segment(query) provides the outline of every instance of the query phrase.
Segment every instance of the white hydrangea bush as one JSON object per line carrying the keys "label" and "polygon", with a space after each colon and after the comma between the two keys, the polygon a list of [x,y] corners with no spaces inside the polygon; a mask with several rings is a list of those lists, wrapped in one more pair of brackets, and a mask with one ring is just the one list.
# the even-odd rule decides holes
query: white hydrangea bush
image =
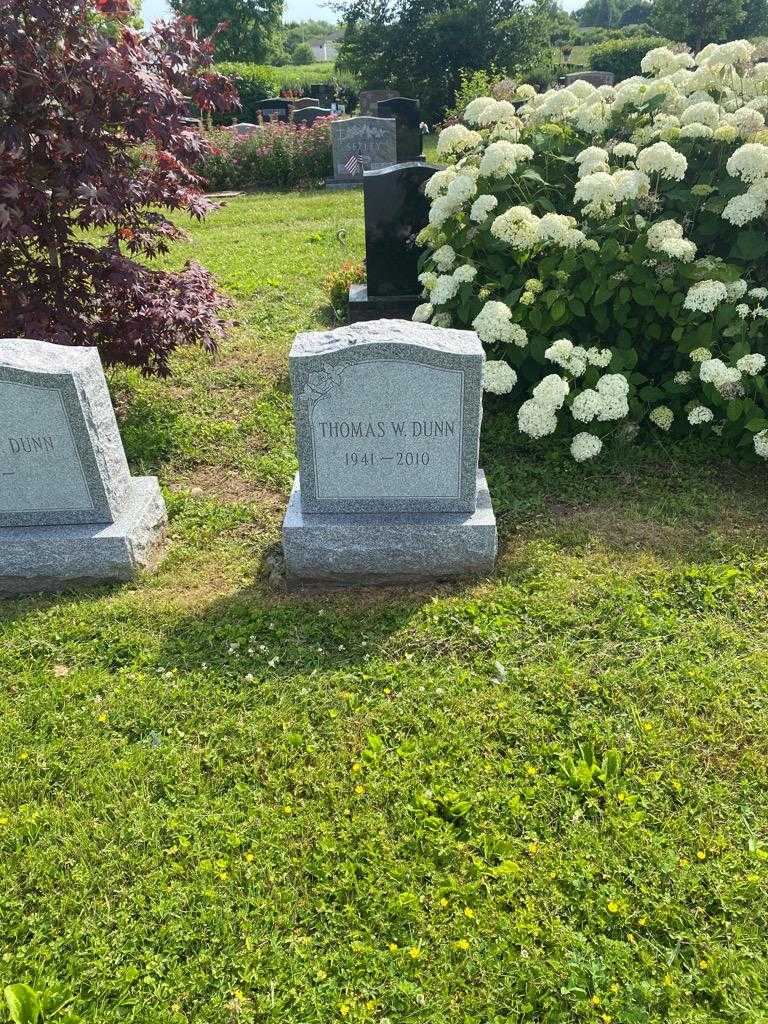
{"label": "white hydrangea bush", "polygon": [[610,435],[633,436],[640,426],[659,435],[710,434],[768,460],[768,394],[765,375],[768,340],[768,64],[757,59],[753,44],[740,41],[706,47],[697,56],[660,47],[645,55],[640,76],[597,88],[583,81],[541,94],[522,85],[509,101],[480,96],[467,106],[463,123],[447,126],[438,139],[438,155],[448,166],[429,179],[430,218],[419,240],[427,250],[420,279],[425,297],[414,318],[443,326],[474,327],[488,351],[485,389],[509,402],[520,432],[534,439],[560,436],[578,463],[596,458]]}

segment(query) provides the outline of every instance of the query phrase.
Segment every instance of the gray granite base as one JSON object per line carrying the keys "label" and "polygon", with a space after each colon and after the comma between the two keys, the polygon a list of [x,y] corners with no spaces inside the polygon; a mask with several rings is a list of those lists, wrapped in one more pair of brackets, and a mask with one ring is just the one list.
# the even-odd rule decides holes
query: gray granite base
{"label": "gray granite base", "polygon": [[292,589],[308,584],[363,586],[484,575],[493,570],[497,549],[496,522],[484,472],[479,470],[477,476],[477,510],[473,513],[422,513],[387,515],[361,514],[302,514],[299,477],[297,473],[283,526],[283,541],[287,585]]}
{"label": "gray granite base", "polygon": [[418,305],[425,301],[417,295],[393,296],[382,297],[376,296],[369,296],[367,284],[352,284],[349,289],[348,304],[350,324],[380,319],[398,319],[411,320],[413,314]]}
{"label": "gray granite base", "polygon": [[119,518],[112,524],[46,527],[19,527],[0,529],[0,596],[10,596],[33,592],[52,591],[100,582],[133,580],[141,569],[152,568],[159,560],[166,532],[167,518],[165,505],[156,477],[132,478],[128,503]]}

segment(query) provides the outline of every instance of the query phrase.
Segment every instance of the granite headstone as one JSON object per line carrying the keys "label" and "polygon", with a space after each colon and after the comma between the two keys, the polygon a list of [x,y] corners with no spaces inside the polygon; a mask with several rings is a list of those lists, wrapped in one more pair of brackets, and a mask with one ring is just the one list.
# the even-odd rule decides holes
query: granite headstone
{"label": "granite headstone", "polygon": [[364,171],[377,169],[396,163],[396,123],[394,119],[370,117],[357,117],[335,120],[331,126],[333,165],[334,177],[326,182],[329,187],[354,187],[362,184]]}
{"label": "granite headstone", "polygon": [[425,194],[425,184],[440,168],[418,162],[404,164],[365,173],[363,182],[366,250],[366,284],[351,284],[349,292],[350,319],[355,322],[383,317],[409,318],[421,300],[418,278],[418,261],[422,251],[416,241],[417,234],[428,224],[429,201]]}
{"label": "granite headstone", "polygon": [[273,97],[263,100],[254,102],[251,106],[252,111],[265,122],[271,122],[275,121],[288,122],[293,103],[281,97]]}
{"label": "granite headstone", "polygon": [[362,90],[358,95],[358,103],[361,115],[369,115],[376,116],[378,112],[378,103],[384,100],[394,98],[398,95],[397,92],[389,89],[373,89],[369,90]]}
{"label": "granite headstone", "polygon": [[394,117],[396,121],[397,149],[397,162],[401,163],[419,160],[422,156],[422,136],[420,128],[420,105],[418,100],[402,97],[396,97],[379,102],[377,111],[379,117]]}
{"label": "granite headstone", "polygon": [[310,127],[318,118],[331,116],[331,110],[319,107],[305,107],[294,111],[292,115],[292,119],[295,124],[301,124]]}
{"label": "granite headstone", "polygon": [[301,97],[292,101],[294,110],[298,110],[309,107],[316,107],[320,106],[319,99],[316,97],[308,96],[310,97]]}
{"label": "granite headstone", "polygon": [[0,344],[0,594],[54,588],[67,582],[132,578],[140,568],[153,563],[162,540],[166,521],[165,507],[156,478],[131,478],[97,349],[59,346],[27,339],[1,339]]}
{"label": "granite headstone", "polygon": [[496,555],[496,526],[484,476],[477,466],[482,403],[483,348],[476,334],[405,321],[380,320],[329,331],[298,335],[290,353],[290,366],[300,466],[284,523],[283,540],[289,582],[318,581],[361,584],[424,577],[442,577],[490,571]]}

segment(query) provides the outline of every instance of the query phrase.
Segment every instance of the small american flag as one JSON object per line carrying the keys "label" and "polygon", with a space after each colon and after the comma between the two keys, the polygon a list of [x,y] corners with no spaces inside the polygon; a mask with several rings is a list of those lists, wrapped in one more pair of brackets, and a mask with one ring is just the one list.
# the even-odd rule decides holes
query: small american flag
{"label": "small american flag", "polygon": [[363,168],[362,160],[359,155],[353,154],[344,165],[346,171],[351,175],[362,174]]}

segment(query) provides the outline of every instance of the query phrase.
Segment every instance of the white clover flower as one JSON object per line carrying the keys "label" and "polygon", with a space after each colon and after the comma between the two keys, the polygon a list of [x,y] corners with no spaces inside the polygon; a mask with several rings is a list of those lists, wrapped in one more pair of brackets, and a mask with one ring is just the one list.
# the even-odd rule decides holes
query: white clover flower
{"label": "white clover flower", "polygon": [[684,155],[675,150],[667,142],[659,142],[641,151],[637,158],[637,168],[648,174],[657,173],[664,179],[673,180],[682,180],[687,170],[687,160]]}
{"label": "white clover flower", "polygon": [[615,157],[620,159],[629,158],[634,158],[637,156],[638,150],[637,146],[628,142],[620,142],[613,147],[612,154]]}
{"label": "white clover flower", "polygon": [[748,376],[756,376],[765,368],[766,360],[765,356],[759,353],[753,353],[742,356],[736,363],[736,368],[742,373]]}
{"label": "white clover flower", "polygon": [[574,437],[571,443],[570,450],[571,454],[575,461],[582,462],[595,458],[601,451],[604,444],[599,437],[585,432],[581,432]]}
{"label": "white clover flower", "polygon": [[431,303],[423,303],[416,308],[413,314],[412,319],[417,322],[429,322],[434,312],[434,308]]}
{"label": "white clover flower", "polygon": [[495,102],[493,97],[483,96],[471,101],[467,106],[464,112],[464,120],[469,124],[475,126],[479,124],[479,116],[483,109],[489,105]]}
{"label": "white clover flower", "polygon": [[649,412],[649,419],[660,429],[664,431],[669,431],[674,420],[674,413],[668,406],[660,406]]}
{"label": "white clover flower", "polygon": [[749,183],[768,177],[768,146],[758,143],[749,143],[742,146],[731,155],[726,165],[727,172],[733,177],[738,177]]}
{"label": "white clover flower", "polygon": [[706,280],[696,284],[688,290],[684,304],[685,309],[706,313],[712,312],[721,303],[727,300],[728,295],[726,286],[722,282],[711,280]]}
{"label": "white clover flower", "polygon": [[768,459],[768,430],[762,430],[753,437],[753,444],[755,452],[758,456],[764,459]]}
{"label": "white clover flower", "polygon": [[485,221],[490,213],[498,204],[498,198],[493,195],[480,195],[473,204],[470,211],[470,219],[477,223],[481,223]]}
{"label": "white clover flower", "polygon": [[767,205],[765,201],[750,193],[746,193],[732,198],[727,203],[722,213],[722,218],[735,226],[740,227],[760,217],[765,213]]}
{"label": "white clover flower", "polygon": [[533,248],[539,240],[538,228],[540,220],[525,206],[516,206],[511,208],[494,220],[491,226],[491,234],[511,247],[522,251]]}
{"label": "white clover flower", "polygon": [[477,132],[471,130],[461,124],[454,124],[442,130],[438,139],[437,151],[440,156],[447,157],[452,155],[464,153],[477,147],[482,144],[484,138]]}
{"label": "white clover flower", "polygon": [[568,382],[556,374],[549,374],[542,379],[532,392],[533,398],[539,405],[554,409],[560,409],[570,389]]}
{"label": "white clover flower", "polygon": [[712,410],[704,406],[699,405],[691,409],[688,414],[688,420],[691,425],[698,425],[708,423],[712,421],[714,417]]}
{"label": "white clover flower", "polygon": [[439,271],[444,272],[451,270],[455,262],[456,254],[453,248],[450,245],[446,244],[436,250],[431,256],[436,264]]}
{"label": "white clover flower", "polygon": [[499,395],[507,394],[512,391],[517,381],[517,374],[504,360],[491,360],[484,363],[483,370],[483,390]]}
{"label": "white clover flower", "polygon": [[691,376],[690,372],[686,371],[678,371],[673,378],[674,383],[683,386],[687,385],[691,381]]}
{"label": "white clover flower", "polygon": [[520,431],[535,439],[539,439],[554,433],[557,427],[557,419],[555,410],[550,406],[542,405],[532,398],[522,404],[518,412],[518,427]]}

